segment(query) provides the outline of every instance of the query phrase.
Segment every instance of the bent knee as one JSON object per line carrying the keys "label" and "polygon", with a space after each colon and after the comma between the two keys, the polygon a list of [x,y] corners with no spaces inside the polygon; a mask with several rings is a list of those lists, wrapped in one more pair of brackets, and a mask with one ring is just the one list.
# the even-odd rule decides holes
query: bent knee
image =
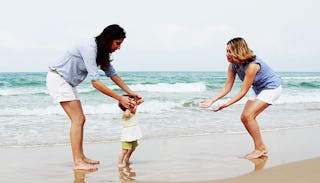
{"label": "bent knee", "polygon": [[246,123],[255,118],[253,117],[255,116],[246,113],[242,113],[241,116],[241,121],[244,123]]}

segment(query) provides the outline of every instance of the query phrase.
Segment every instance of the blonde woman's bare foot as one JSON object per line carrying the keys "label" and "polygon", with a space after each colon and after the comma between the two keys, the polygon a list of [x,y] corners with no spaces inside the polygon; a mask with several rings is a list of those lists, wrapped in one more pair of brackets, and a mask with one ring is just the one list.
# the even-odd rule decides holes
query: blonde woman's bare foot
{"label": "blonde woman's bare foot", "polygon": [[266,150],[259,150],[257,149],[253,151],[245,156],[245,158],[251,160],[249,159],[254,159],[258,158],[262,156],[264,156],[269,152]]}
{"label": "blonde woman's bare foot", "polygon": [[98,168],[91,164],[90,164],[83,162],[78,162],[80,163],[75,163],[73,167],[74,170],[81,170],[94,171],[98,170]]}
{"label": "blonde woman's bare foot", "polygon": [[83,159],[86,163],[94,165],[99,164],[100,164],[100,162],[96,160],[92,160],[88,158],[84,157]]}

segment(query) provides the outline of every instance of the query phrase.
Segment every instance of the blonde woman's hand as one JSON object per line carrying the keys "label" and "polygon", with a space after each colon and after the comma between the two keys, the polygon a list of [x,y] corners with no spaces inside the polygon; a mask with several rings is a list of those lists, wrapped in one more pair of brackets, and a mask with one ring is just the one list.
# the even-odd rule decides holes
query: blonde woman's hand
{"label": "blonde woman's hand", "polygon": [[222,105],[216,108],[211,110],[211,111],[216,112],[221,111],[219,110],[223,110],[222,109],[227,107],[227,105],[223,104],[225,105]]}
{"label": "blonde woman's hand", "polygon": [[213,103],[213,100],[209,99],[207,99],[202,101],[201,101],[199,105],[200,108],[206,108],[210,107]]}

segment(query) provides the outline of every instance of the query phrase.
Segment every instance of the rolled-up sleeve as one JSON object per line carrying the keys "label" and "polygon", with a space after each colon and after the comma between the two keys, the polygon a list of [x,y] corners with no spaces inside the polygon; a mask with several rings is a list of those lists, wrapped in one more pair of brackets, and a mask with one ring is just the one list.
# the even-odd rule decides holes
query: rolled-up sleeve
{"label": "rolled-up sleeve", "polygon": [[88,76],[91,81],[96,81],[100,79],[100,75],[97,73],[89,73]]}

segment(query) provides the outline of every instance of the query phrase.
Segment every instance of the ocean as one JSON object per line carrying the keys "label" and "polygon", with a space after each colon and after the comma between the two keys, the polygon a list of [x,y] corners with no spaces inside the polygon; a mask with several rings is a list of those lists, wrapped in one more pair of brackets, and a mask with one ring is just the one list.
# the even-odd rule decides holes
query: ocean
{"label": "ocean", "polygon": [[[145,102],[139,106],[136,117],[139,121],[144,139],[213,134],[247,133],[240,120],[240,115],[246,100],[245,98],[235,104],[216,113],[212,112],[208,109],[201,109],[197,106],[201,100],[214,96],[224,84],[227,76],[226,72],[119,72],[119,74],[131,89],[144,97]],[[46,72],[7,73],[3,72],[0,75],[0,147],[35,146],[52,146],[69,144],[69,135],[70,121],[58,103],[54,105],[46,89],[45,80]],[[271,131],[294,128],[303,128],[320,126],[320,72],[280,72],[283,82],[283,93],[276,103],[270,107],[257,118],[262,131]],[[116,101],[100,93],[92,87],[90,81],[87,80],[77,87],[86,117],[84,143],[97,143],[119,141],[121,125],[121,112]],[[212,106],[215,107],[227,101],[238,92],[242,83],[237,79],[231,93]],[[108,87],[122,94],[122,92],[109,78],[101,76],[102,80]]]}

